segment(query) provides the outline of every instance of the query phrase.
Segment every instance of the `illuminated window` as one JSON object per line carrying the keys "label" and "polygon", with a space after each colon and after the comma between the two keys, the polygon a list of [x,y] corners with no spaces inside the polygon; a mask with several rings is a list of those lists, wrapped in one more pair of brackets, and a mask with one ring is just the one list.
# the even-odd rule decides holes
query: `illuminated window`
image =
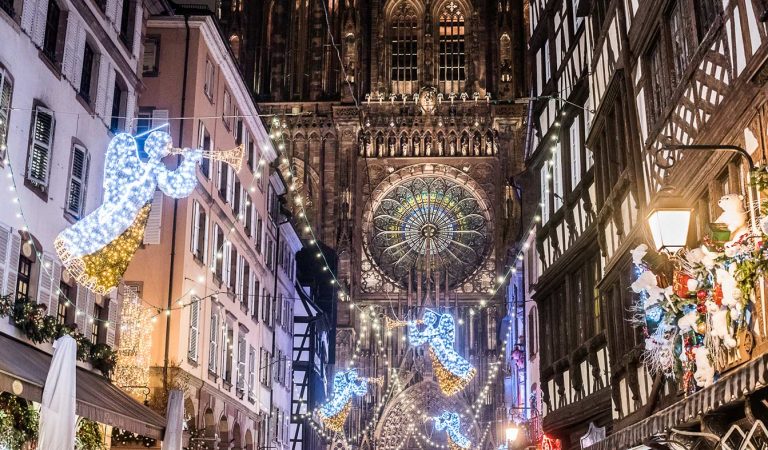
{"label": "illuminated window", "polygon": [[465,62],[465,21],[464,14],[455,2],[451,1],[444,8],[440,14],[438,26],[439,30],[439,83],[441,92],[454,93],[462,90],[466,79]]}
{"label": "illuminated window", "polygon": [[417,61],[418,38],[417,33],[417,16],[411,6],[403,2],[396,9],[391,21],[391,74],[392,92],[400,94],[412,94],[417,87],[418,76]]}

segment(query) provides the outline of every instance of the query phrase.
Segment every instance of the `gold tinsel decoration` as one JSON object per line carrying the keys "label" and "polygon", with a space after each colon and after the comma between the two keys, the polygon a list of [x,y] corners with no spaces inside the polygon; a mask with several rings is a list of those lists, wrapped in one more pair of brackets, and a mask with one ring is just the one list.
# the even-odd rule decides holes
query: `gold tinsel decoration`
{"label": "gold tinsel decoration", "polygon": [[348,416],[351,410],[351,402],[350,400],[339,413],[334,416],[330,417],[325,417],[321,415],[322,422],[325,427],[335,432],[341,432]]}
{"label": "gold tinsel decoration", "polygon": [[448,446],[450,450],[466,450],[465,448],[461,447],[455,443],[449,438],[448,441]]}
{"label": "gold tinsel decoration", "polygon": [[463,378],[455,375],[446,369],[440,362],[436,356],[432,348],[430,346],[429,353],[435,373],[439,387],[446,396],[452,396],[463,390],[474,377],[477,369],[473,368],[469,371],[467,378]]}
{"label": "gold tinsel decoration", "polygon": [[55,245],[58,255],[65,265],[69,273],[79,283],[99,295],[105,295],[118,285],[121,278],[125,272],[134,254],[143,241],[145,227],[149,216],[150,204],[146,204],[139,212],[134,221],[121,235],[98,251],[81,257],[74,257],[70,255],[62,241],[56,240]]}

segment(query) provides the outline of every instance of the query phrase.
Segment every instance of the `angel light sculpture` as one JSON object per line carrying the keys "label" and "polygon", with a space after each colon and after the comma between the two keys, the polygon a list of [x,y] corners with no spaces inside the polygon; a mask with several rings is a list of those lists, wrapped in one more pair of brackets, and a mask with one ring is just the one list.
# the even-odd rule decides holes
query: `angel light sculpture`
{"label": "angel light sculpture", "polygon": [[[425,344],[429,344],[429,352],[440,389],[447,396],[454,395],[464,389],[476,374],[476,369],[454,349],[455,335],[455,325],[454,318],[449,314],[441,314],[428,310],[421,321],[407,321],[408,331],[408,338],[411,344],[416,346]],[[424,325],[425,329],[420,329],[418,325]]]}
{"label": "angel light sculpture", "polygon": [[161,131],[152,131],[147,138],[143,147],[148,157],[146,162],[139,158],[137,143],[133,136],[124,133],[116,135],[110,143],[106,153],[103,183],[104,197],[102,205],[82,219],[61,232],[55,240],[55,247],[59,257],[70,274],[81,284],[98,294],[106,294],[117,285],[143,238],[153,196],[157,188],[170,197],[183,198],[191,194],[197,184],[196,166],[204,154],[200,149],[182,149],[183,159],[176,169],[168,170],[161,159],[173,152],[171,138],[168,133]]}
{"label": "angel light sculpture", "polygon": [[369,382],[379,382],[378,379],[359,378],[356,369],[349,369],[349,370],[338,372],[334,376],[331,398],[327,402],[320,407],[319,414],[321,421],[326,428],[336,432],[341,432],[352,405],[353,396],[362,396],[366,394],[369,386]]}
{"label": "angel light sculpture", "polygon": [[460,450],[469,449],[471,445],[471,441],[461,431],[459,414],[447,411],[442,413],[439,417],[434,418],[435,424],[435,430],[440,431],[445,430],[448,437],[448,445],[450,450]]}

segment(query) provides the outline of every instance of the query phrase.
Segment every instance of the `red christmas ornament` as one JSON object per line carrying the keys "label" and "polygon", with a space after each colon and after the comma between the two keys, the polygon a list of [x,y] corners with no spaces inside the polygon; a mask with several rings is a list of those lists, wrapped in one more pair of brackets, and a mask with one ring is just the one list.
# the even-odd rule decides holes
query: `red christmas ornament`
{"label": "red christmas ornament", "polygon": [[702,314],[706,313],[706,311],[707,309],[705,304],[703,303],[699,303],[696,308],[698,313]]}
{"label": "red christmas ornament", "polygon": [[705,300],[707,298],[708,294],[706,290],[700,289],[702,290],[698,290],[696,294],[697,299],[701,301]]}
{"label": "red christmas ornament", "polygon": [[718,306],[722,306],[723,293],[721,284],[716,284],[715,287],[713,298],[715,302]]}

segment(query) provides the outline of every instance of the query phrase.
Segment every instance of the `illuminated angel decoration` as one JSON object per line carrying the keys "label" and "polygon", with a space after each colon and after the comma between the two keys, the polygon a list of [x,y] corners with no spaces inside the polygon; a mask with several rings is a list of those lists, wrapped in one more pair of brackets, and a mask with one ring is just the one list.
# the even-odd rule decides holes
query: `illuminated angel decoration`
{"label": "illuminated angel decoration", "polygon": [[56,238],[55,247],[59,257],[69,272],[80,283],[98,294],[106,294],[118,284],[137,248],[142,242],[153,196],[157,188],[170,197],[183,198],[191,194],[197,184],[196,166],[204,155],[200,149],[184,149],[181,164],[174,170],[167,169],[161,159],[172,152],[172,140],[167,132],[155,131],[148,135],[144,145],[144,150],[148,157],[146,163],[139,158],[137,143],[133,136],[124,133],[116,135],[110,143],[106,153],[103,184],[104,198],[102,205],[84,218],[63,231]]}
{"label": "illuminated angel decoration", "polygon": [[351,409],[353,396],[362,396],[367,393],[369,385],[369,381],[379,381],[358,377],[356,369],[351,369],[335,373],[333,383],[333,392],[331,397],[326,403],[322,405],[319,412],[320,418],[324,426],[333,431],[338,432],[342,431],[345,422]]}
{"label": "illuminated angel decoration", "polygon": [[[429,344],[429,352],[441,391],[448,396],[456,394],[466,387],[476,374],[476,370],[468,361],[458,354],[454,348],[455,336],[455,325],[454,318],[449,314],[441,314],[431,311],[426,311],[421,321],[408,321],[408,337],[412,345]],[[418,329],[420,324],[426,325],[423,330]]]}
{"label": "illuminated angel decoration", "polygon": [[435,424],[435,430],[440,431],[445,430],[448,436],[449,450],[458,450],[469,449],[471,445],[471,441],[461,431],[459,415],[454,412],[445,411],[438,417],[434,418]]}

